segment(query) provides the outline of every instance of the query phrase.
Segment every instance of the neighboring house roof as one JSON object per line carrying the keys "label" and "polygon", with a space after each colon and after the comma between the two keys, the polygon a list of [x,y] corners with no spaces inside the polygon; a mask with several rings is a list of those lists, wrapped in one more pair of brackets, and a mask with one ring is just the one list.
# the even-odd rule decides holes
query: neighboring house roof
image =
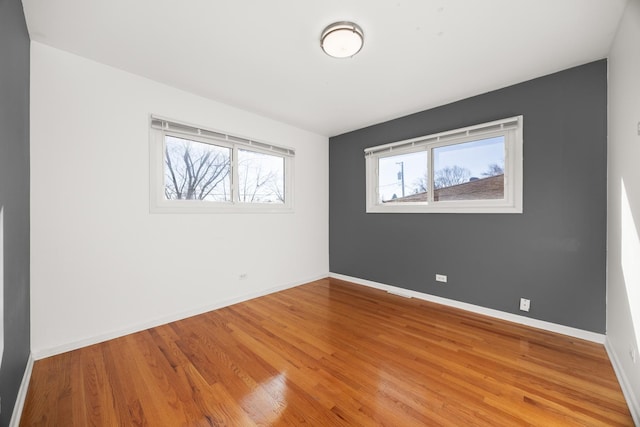
{"label": "neighboring house roof", "polygon": [[[434,190],[434,201],[469,200],[477,200],[500,199],[504,199],[504,174],[474,180],[460,184]],[[385,201],[385,203],[414,202],[424,202],[428,201],[428,192],[423,192]]]}

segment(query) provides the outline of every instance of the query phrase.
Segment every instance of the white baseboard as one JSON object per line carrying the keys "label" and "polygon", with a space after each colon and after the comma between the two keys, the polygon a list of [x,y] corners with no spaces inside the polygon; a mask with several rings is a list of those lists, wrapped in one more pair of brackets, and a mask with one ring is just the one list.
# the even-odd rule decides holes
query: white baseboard
{"label": "white baseboard", "polygon": [[504,320],[536,328],[582,339],[600,344],[605,344],[605,335],[531,318],[484,307],[432,295],[367,280],[335,273],[328,273],[330,277],[386,291],[407,297],[411,297],[428,301]]}
{"label": "white baseboard", "polygon": [[155,327],[225,307],[266,295],[294,287],[317,280],[327,278],[325,274],[302,280],[277,286],[260,291],[246,294],[233,298],[217,301],[213,303],[190,310],[185,311],[172,314],[137,324],[126,328],[102,334],[54,347],[36,350],[32,350],[34,359],[37,360],[85,347]]}
{"label": "white baseboard", "polygon": [[20,386],[18,392],[12,415],[9,423],[9,427],[18,427],[19,425],[25,402],[32,372],[34,363],[34,359],[30,353]]}
{"label": "white baseboard", "polygon": [[630,382],[623,369],[620,359],[609,339],[607,338],[605,342],[605,348],[613,367],[622,390],[633,419],[636,426],[640,426],[640,400],[635,395]]}

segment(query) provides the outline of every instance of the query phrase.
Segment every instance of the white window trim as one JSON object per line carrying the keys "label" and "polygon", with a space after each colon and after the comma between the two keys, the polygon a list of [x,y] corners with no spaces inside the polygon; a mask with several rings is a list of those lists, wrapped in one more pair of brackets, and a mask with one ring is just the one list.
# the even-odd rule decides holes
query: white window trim
{"label": "white window trim", "polygon": [[[472,126],[367,148],[364,150],[366,162],[366,213],[523,213],[523,115],[513,117]],[[432,150],[438,147],[489,138],[496,136],[505,136],[505,198],[500,200],[483,200],[420,202],[386,203],[379,202],[378,191],[378,162],[381,157],[423,151],[427,152],[428,169],[431,177],[433,167]],[[433,179],[429,179],[429,187],[428,194],[433,197]]]}
{"label": "white window trim", "polygon": [[[232,135],[219,131],[205,128],[157,116],[151,114],[150,121],[149,156],[150,190],[150,213],[292,213],[294,208],[293,199],[293,183],[295,150],[291,148],[264,142],[249,138]],[[231,193],[232,201],[226,202],[191,200],[166,200],[164,192],[164,148],[167,135],[229,148],[232,150],[231,172]],[[285,202],[281,204],[239,202],[237,198],[239,193],[238,186],[238,169],[236,163],[239,149],[284,157],[284,172]]]}

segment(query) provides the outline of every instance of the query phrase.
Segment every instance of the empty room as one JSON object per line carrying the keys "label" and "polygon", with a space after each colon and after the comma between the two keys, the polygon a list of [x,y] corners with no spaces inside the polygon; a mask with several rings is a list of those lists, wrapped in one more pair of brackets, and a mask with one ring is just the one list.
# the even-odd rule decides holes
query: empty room
{"label": "empty room", "polygon": [[640,0],[547,0],[303,1],[0,0],[0,426],[514,426],[640,426],[640,167]]}

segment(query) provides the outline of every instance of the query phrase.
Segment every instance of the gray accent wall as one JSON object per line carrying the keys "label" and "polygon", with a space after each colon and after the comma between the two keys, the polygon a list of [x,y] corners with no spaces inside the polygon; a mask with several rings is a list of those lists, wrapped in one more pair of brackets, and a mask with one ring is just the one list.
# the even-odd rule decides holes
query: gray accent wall
{"label": "gray accent wall", "polygon": [[30,351],[29,246],[30,235],[29,192],[29,109],[30,41],[20,0],[0,0],[0,205],[4,207],[4,350],[0,373],[0,392],[1,402],[0,425],[7,426],[11,418],[19,387],[25,371]]}
{"label": "gray accent wall", "polygon": [[[605,333],[606,273],[607,61],[601,60],[502,89],[330,138],[330,272],[377,282],[597,333]],[[364,148],[504,118],[524,115],[523,214],[366,214],[365,209],[365,171]],[[519,312],[520,297],[531,299],[530,313]],[[448,284],[435,282],[435,273],[448,275]]]}

